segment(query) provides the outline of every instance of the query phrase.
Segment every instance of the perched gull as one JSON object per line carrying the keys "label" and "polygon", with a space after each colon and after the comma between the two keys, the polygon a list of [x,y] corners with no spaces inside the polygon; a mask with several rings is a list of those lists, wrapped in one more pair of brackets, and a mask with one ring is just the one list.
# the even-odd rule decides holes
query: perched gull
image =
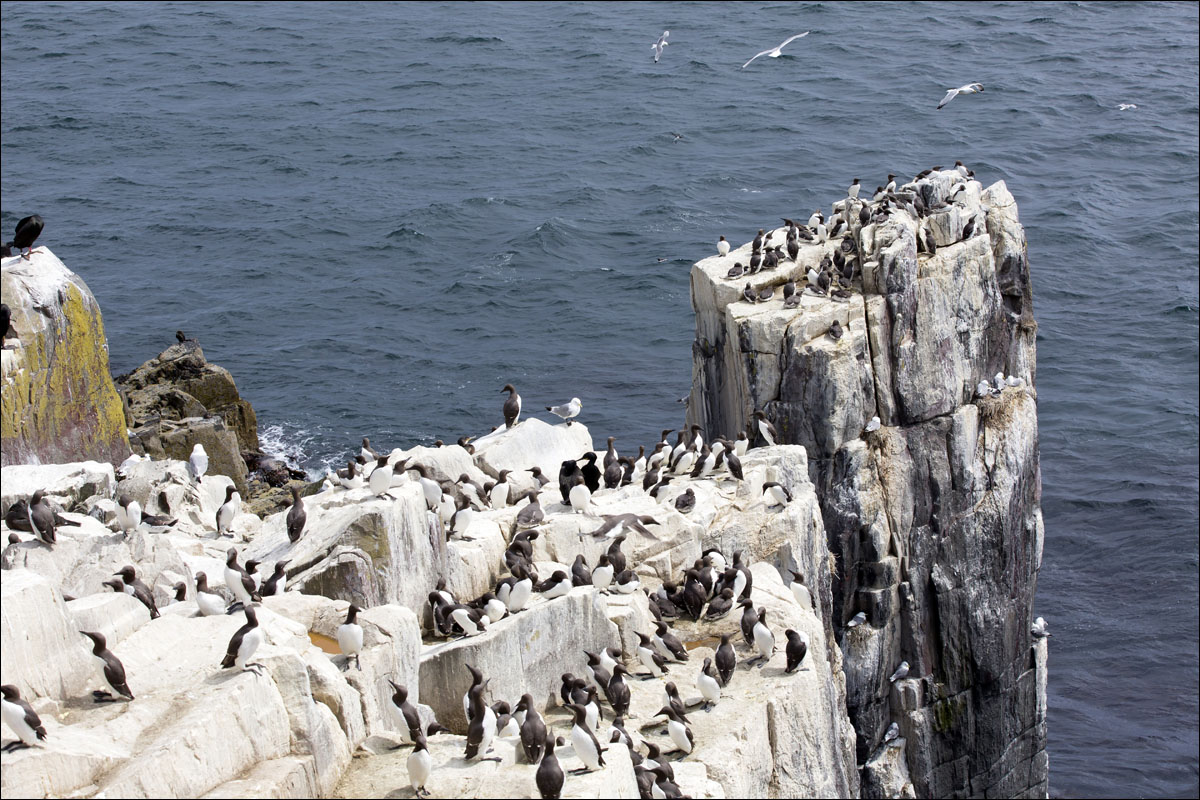
{"label": "perched gull", "polygon": [[1132,104],[1122,103],[1117,106],[1118,110],[1125,111],[1123,110],[1138,109],[1138,105]]}
{"label": "perched gull", "polygon": [[946,95],[936,108],[940,109],[960,94],[971,94],[984,92],[984,86],[980,83],[971,83],[961,87],[948,89]]}
{"label": "perched gull", "polygon": [[577,416],[581,410],[582,404],[579,398],[575,397],[568,403],[561,405],[550,407],[544,407],[547,411],[563,419],[570,425],[571,419]]}
{"label": "perched gull", "polygon": [[806,31],[800,34],[795,35],[786,40],[775,48],[763,51],[757,54],[744,64],[741,69],[745,69],[751,63],[758,58],[764,56],[775,58],[781,57],[781,49],[793,41],[808,35],[809,31]]}
{"label": "perched gull", "polygon": [[1038,617],[1031,627],[1031,633],[1034,638],[1045,638],[1051,636],[1048,630],[1047,624],[1043,617]]}
{"label": "perched gull", "polygon": [[664,31],[655,43],[651,46],[654,51],[654,62],[658,63],[664,48],[670,43],[666,40],[669,36],[669,31]]}

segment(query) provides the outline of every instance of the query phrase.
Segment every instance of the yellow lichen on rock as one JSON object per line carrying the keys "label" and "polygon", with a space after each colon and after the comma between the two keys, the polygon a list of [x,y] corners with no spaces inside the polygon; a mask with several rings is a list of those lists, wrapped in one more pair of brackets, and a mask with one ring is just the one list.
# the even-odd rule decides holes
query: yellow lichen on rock
{"label": "yellow lichen on rock", "polygon": [[0,424],[0,453],[4,465],[23,463],[64,463],[91,459],[118,463],[130,454],[122,405],[109,372],[108,352],[100,309],[88,286],[45,247],[39,247],[30,259],[10,258],[3,262],[3,301],[11,308],[12,324],[19,337],[4,355]]}

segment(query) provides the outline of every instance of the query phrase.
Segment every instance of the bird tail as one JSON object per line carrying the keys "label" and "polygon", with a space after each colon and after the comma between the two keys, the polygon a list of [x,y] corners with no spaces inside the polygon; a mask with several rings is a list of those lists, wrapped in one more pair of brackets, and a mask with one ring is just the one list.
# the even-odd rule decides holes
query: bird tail
{"label": "bird tail", "polygon": [[234,666],[235,660],[235,654],[227,654],[221,663],[221,668],[230,668]]}

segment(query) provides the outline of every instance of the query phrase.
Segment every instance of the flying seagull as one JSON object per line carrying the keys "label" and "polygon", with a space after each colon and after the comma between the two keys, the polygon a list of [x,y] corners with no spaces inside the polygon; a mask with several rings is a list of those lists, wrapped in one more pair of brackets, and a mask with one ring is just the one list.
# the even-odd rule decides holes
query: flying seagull
{"label": "flying seagull", "polygon": [[948,89],[946,95],[936,108],[940,109],[960,94],[971,94],[984,92],[984,86],[980,83],[971,83],[961,87]]}
{"label": "flying seagull", "polygon": [[1117,106],[1118,110],[1122,111],[1132,109],[1138,109],[1137,105],[1133,104],[1122,103]]}
{"label": "flying seagull", "polygon": [[669,31],[664,31],[655,43],[651,46],[655,53],[654,56],[654,62],[658,63],[664,49],[669,43],[667,39],[669,35]]}
{"label": "flying seagull", "polygon": [[808,35],[809,31],[806,31],[800,34],[795,35],[786,40],[775,48],[763,51],[757,54],[744,64],[741,69],[745,69],[751,63],[758,58],[764,56],[775,58],[781,57],[781,49],[793,41]]}
{"label": "flying seagull", "polygon": [[673,137],[673,143],[678,141],[685,137],[683,134],[675,132],[669,132]]}

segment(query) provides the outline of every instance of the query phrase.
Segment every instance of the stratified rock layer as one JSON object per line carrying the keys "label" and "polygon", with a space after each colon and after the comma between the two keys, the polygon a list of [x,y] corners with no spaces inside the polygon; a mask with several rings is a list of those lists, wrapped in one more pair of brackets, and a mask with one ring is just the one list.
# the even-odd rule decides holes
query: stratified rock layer
{"label": "stratified rock layer", "polygon": [[[984,190],[955,171],[941,171],[898,191],[901,203],[918,195],[932,212],[921,220],[900,208],[860,226],[858,202],[847,203],[848,237],[861,263],[850,297],[841,300],[807,291],[805,273],[842,246],[842,238],[802,245],[796,262],[748,278],[755,289],[793,279],[804,295],[799,308],[743,302],[742,283],[724,278],[734,261],[748,261],[749,247],[699,262],[692,270],[692,298],[698,319],[688,423],[699,424],[709,437],[746,429],[753,411],[764,410],[785,442],[805,445],[831,552],[837,557],[833,618],[845,657],[848,710],[857,732],[863,796],[886,796],[905,783],[894,770],[906,768],[919,796],[1046,796],[1047,776],[1044,680],[1047,649],[1033,646],[1030,626],[1042,545],[1035,381],[1035,326],[1025,241],[1015,202],[1002,181]],[[1020,378],[1019,385],[976,398],[976,384],[999,373]],[[891,684],[888,676],[905,660],[912,666],[908,677]],[[904,737],[885,746],[882,737],[893,720]],[[843,627],[858,611],[867,614],[863,626]],[[836,319],[846,332],[837,340],[826,333]],[[862,431],[876,414],[883,424],[873,434]],[[919,236],[933,239],[936,253],[925,253]]]}
{"label": "stratified rock layer", "polygon": [[82,279],[68,269],[47,247],[41,246],[27,260],[16,255],[3,261],[2,301],[10,307],[17,339],[8,341],[0,359],[2,366],[0,413],[0,464],[50,464],[92,460],[119,463],[130,453],[121,402],[109,373],[107,347],[99,305]]}

